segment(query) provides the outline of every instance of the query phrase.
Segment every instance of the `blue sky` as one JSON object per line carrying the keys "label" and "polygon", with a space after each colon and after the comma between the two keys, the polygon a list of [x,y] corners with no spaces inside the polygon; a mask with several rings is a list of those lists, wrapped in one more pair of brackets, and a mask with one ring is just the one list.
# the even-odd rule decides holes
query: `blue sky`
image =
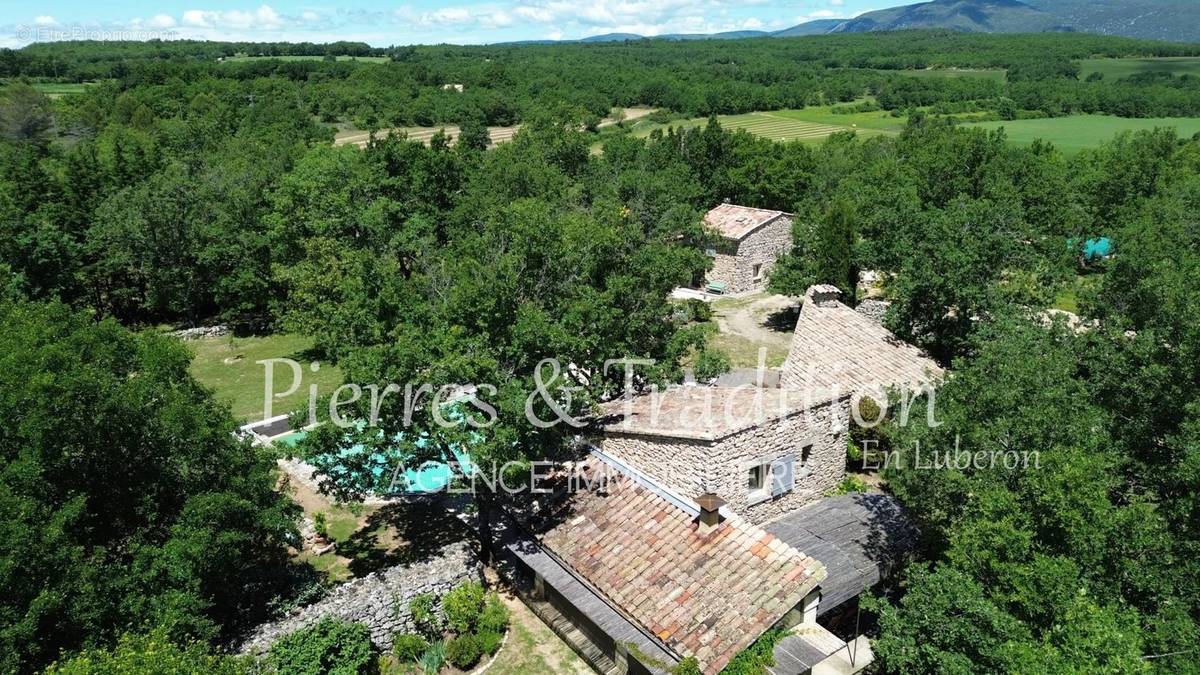
{"label": "blue sky", "polygon": [[743,29],[776,30],[814,19],[847,17],[902,2],[892,0],[398,0],[391,2],[351,0],[349,4],[322,4],[310,1],[278,0],[264,4],[231,0],[143,1],[109,2],[73,0],[46,0],[40,3],[0,1],[0,46],[17,47],[35,41],[62,39],[145,39],[154,37],[249,41],[309,41],[356,40],[376,45],[446,43],[473,44],[528,39],[573,39],[612,32],[627,32],[651,35],[678,32],[712,32]]}

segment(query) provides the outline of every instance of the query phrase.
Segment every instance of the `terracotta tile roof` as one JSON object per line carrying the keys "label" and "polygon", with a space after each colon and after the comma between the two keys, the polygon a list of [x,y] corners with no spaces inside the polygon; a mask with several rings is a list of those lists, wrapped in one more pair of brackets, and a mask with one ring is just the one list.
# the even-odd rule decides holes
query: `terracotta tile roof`
{"label": "terracotta tile roof", "polygon": [[839,292],[836,287],[821,285],[809,289],[796,326],[791,347],[782,370],[781,387],[800,390],[810,388],[882,396],[888,388],[917,390],[944,377],[944,370],[920,349],[903,341],[874,321],[838,301]]}
{"label": "terracotta tile roof", "polygon": [[[802,390],[769,389],[746,385],[738,387],[677,386],[603,404],[601,426],[607,432],[703,440],[718,440],[734,433],[825,404],[839,397],[836,392],[815,387]],[[850,396],[848,391],[839,396]]]}
{"label": "terracotta tile roof", "polygon": [[715,673],[793,608],[825,577],[825,566],[758,527],[731,515],[708,535],[698,535],[694,514],[667,499],[663,490],[632,477],[594,455],[580,464],[585,480],[572,481],[570,489],[541,511],[542,544],[588,581],[612,603],[681,656],[695,656],[705,673]]}
{"label": "terracotta tile roof", "polygon": [[739,240],[766,224],[781,216],[789,215],[783,212],[729,204],[721,204],[708,212],[704,217],[705,224],[723,236],[735,240]]}

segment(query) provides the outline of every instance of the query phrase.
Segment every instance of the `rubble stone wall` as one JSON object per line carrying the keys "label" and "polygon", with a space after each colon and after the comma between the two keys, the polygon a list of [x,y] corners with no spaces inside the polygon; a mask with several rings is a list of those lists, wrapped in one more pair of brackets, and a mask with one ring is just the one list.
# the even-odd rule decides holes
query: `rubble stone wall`
{"label": "rubble stone wall", "polygon": [[417,632],[408,608],[412,599],[420,594],[431,593],[440,597],[456,586],[468,580],[482,581],[482,567],[473,550],[465,543],[452,543],[423,561],[396,566],[342,584],[321,600],[298,610],[286,618],[258,626],[243,639],[240,649],[241,653],[262,654],[283,636],[313,624],[328,616],[366,625],[370,630],[372,642],[382,651],[390,651],[394,634]]}

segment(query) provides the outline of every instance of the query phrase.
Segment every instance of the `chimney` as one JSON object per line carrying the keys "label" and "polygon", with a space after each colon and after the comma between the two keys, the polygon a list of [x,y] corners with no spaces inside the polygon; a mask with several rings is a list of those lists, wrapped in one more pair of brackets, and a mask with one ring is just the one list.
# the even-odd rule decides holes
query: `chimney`
{"label": "chimney", "polygon": [[727,502],[714,493],[709,492],[697,498],[696,502],[701,510],[698,519],[697,535],[705,536],[713,532],[724,521],[719,511]]}
{"label": "chimney", "polygon": [[815,306],[822,307],[836,306],[839,302],[841,295],[841,291],[835,286],[827,284],[813,285],[807,290],[806,295],[807,299],[812,302]]}

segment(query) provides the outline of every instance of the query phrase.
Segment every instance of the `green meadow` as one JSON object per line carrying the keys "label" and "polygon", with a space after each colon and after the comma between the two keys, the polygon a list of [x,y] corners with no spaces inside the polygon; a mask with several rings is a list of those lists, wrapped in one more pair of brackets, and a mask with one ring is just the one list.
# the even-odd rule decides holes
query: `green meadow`
{"label": "green meadow", "polygon": [[1161,58],[1152,58],[1088,59],[1081,62],[1081,79],[1095,73],[1101,73],[1107,81],[1147,72],[1164,72],[1180,75],[1188,74],[1200,76],[1200,57],[1165,57]]}
{"label": "green meadow", "polygon": [[58,98],[66,95],[83,93],[89,88],[95,86],[100,83],[95,82],[73,83],[44,83],[31,83],[33,88],[51,98]]}
{"label": "green meadow", "polygon": [[[796,141],[818,143],[835,133],[849,131],[857,132],[862,136],[869,136],[898,133],[904,127],[905,119],[894,117],[883,111],[864,113],[841,114],[833,113],[831,106],[816,106],[811,108],[755,112],[737,115],[720,115],[717,119],[724,128],[739,129],[776,141]],[[663,124],[640,122],[632,127],[635,136],[647,136],[654,130],[668,127],[687,128],[707,124],[707,118],[695,118]]]}
{"label": "green meadow", "polygon": [[1122,118],[1098,115],[1079,115],[1057,118],[973,123],[966,126],[988,129],[1004,128],[1011,142],[1020,145],[1028,145],[1039,139],[1050,142],[1065,153],[1073,154],[1085,149],[1097,147],[1125,131],[1151,130],[1162,127],[1175,128],[1181,137],[1189,137],[1200,132],[1200,118]]}

